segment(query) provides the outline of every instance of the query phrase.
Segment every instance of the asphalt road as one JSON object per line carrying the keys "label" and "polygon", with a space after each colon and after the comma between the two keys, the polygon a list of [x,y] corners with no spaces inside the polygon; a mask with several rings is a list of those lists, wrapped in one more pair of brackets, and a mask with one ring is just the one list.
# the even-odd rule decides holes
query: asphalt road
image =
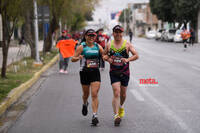
{"label": "asphalt road", "polygon": [[[183,51],[183,45],[181,44],[157,42],[158,41],[143,39],[134,39],[134,45],[139,54],[140,59],[130,64],[131,72],[131,77],[127,93],[127,99],[125,105],[126,114],[122,121],[121,125],[118,127],[113,126],[113,115],[111,102],[112,100],[112,91],[108,74],[109,70],[108,64],[106,64],[106,70],[101,72],[101,80],[102,78],[101,88],[99,94],[100,105],[98,114],[100,122],[97,127],[90,126],[92,114],[91,105],[89,107],[89,113],[87,117],[83,117],[81,114],[82,103],[81,96],[82,95],[78,72],[79,70],[79,63],[69,63],[69,75],[59,74],[58,71],[58,64],[55,65],[43,75],[44,80],[35,93],[29,100],[27,109],[25,111],[13,125],[10,129],[8,133],[94,133],[162,133],[200,133],[200,83],[200,46],[189,47],[186,51]],[[138,81],[142,79],[150,79],[148,78],[155,79],[159,84],[142,84]],[[89,103],[91,103],[91,98],[90,97]]]}

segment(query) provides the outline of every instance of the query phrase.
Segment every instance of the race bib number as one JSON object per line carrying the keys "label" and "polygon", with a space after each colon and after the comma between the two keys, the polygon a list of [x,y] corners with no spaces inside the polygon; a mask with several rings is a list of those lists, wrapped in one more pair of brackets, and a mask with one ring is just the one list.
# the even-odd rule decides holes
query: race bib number
{"label": "race bib number", "polygon": [[123,66],[123,63],[120,57],[113,56],[113,60],[112,65],[119,66]]}
{"label": "race bib number", "polygon": [[99,66],[98,60],[96,59],[87,59],[86,62],[87,67],[90,68],[98,68]]}

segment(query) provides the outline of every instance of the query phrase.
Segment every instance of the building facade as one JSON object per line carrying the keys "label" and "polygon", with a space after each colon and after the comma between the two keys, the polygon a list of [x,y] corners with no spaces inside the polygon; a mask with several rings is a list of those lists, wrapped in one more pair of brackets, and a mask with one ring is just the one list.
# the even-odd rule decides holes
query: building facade
{"label": "building facade", "polygon": [[144,35],[147,31],[151,30],[155,30],[159,27],[160,23],[157,18],[155,14],[154,16],[151,12],[150,8],[149,3],[130,3],[129,2],[128,7],[131,8],[132,12],[132,22],[130,26],[135,36],[140,36]]}

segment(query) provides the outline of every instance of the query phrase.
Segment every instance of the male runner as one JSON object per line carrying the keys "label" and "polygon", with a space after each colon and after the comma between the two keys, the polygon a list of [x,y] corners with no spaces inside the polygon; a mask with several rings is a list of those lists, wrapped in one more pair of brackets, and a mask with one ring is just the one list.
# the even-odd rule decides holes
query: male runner
{"label": "male runner", "polygon": [[[130,75],[129,66],[129,62],[138,59],[138,54],[131,43],[123,39],[123,29],[120,25],[116,25],[113,29],[113,34],[114,40],[111,41],[108,45],[105,50],[105,54],[106,54],[103,58],[110,63],[110,78],[113,91],[113,98],[112,103],[114,114],[114,124],[115,126],[119,126],[121,121],[121,119],[124,115],[125,112],[124,109],[123,105],[125,101],[126,97],[126,92],[129,80]],[[129,52],[131,52],[132,56],[129,57]]]}

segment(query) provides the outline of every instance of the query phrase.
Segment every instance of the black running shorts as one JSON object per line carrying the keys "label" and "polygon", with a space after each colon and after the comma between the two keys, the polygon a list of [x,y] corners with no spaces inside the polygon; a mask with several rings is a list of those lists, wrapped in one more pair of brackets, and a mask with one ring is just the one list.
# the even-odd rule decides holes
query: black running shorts
{"label": "black running shorts", "polygon": [[82,85],[90,85],[91,81],[92,82],[98,81],[101,82],[101,78],[99,69],[92,69],[90,70],[83,70],[79,72],[80,76],[80,81]]}
{"label": "black running shorts", "polygon": [[121,73],[116,73],[111,71],[109,74],[110,74],[111,85],[116,82],[120,82],[122,86],[123,86],[127,87],[129,82],[129,76]]}

